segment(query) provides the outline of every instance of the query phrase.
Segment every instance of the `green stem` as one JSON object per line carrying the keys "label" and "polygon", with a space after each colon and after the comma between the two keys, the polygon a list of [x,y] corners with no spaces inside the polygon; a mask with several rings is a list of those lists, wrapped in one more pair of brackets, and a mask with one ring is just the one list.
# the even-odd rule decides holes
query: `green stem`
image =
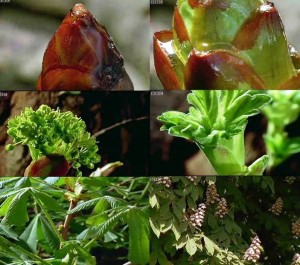
{"label": "green stem", "polygon": [[134,178],[133,178],[127,191],[127,195],[122,197],[124,198],[122,199],[128,198],[128,195],[131,191],[133,187],[135,180]]}
{"label": "green stem", "polygon": [[145,187],[142,192],[140,197],[137,201],[136,206],[138,206],[140,202],[144,197],[148,191],[150,186],[150,181],[148,181]]}
{"label": "green stem", "polygon": [[94,238],[87,243],[87,244],[82,248],[87,249],[99,238],[97,237]]}
{"label": "green stem", "polygon": [[210,147],[200,146],[198,145],[204,153],[212,165],[216,172],[220,175],[242,175],[246,172],[245,159],[244,134],[244,132],[238,134],[233,136],[229,139],[220,139],[217,146],[213,147],[209,146]]}

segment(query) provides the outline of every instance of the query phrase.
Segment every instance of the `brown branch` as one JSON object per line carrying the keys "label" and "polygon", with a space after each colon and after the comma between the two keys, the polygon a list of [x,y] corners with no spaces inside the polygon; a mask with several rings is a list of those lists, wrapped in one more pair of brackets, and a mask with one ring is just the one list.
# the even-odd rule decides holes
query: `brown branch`
{"label": "brown branch", "polygon": [[92,136],[95,137],[95,138],[102,135],[108,131],[118,127],[126,124],[129,123],[137,121],[140,121],[145,120],[150,118],[148,117],[144,116],[146,117],[141,117],[134,119],[130,119],[124,120],[121,122],[116,123],[113,125],[103,129],[97,132]]}
{"label": "brown branch", "polygon": [[[63,239],[66,240],[67,240],[70,224],[73,219],[75,215],[74,214],[70,214],[66,216],[65,221],[63,226],[62,235]],[[70,211],[75,208],[77,204],[77,200],[71,200],[70,203],[69,207],[69,211]]]}

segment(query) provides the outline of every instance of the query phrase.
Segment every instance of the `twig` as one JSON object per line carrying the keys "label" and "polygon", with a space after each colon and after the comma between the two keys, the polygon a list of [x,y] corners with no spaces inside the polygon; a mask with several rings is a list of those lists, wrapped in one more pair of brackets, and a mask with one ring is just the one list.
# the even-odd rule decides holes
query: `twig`
{"label": "twig", "polygon": [[[69,228],[70,224],[74,217],[74,214],[68,214],[65,219],[64,226],[63,224],[62,236],[64,240],[66,240],[68,236]],[[69,211],[70,211],[76,207],[77,203],[77,201],[73,200],[71,200],[70,203],[69,207]]]}
{"label": "twig", "polygon": [[145,120],[150,118],[145,116],[144,117],[140,117],[135,119],[130,119],[124,120],[121,122],[116,123],[113,125],[103,129],[97,132],[92,136],[95,137],[95,138],[102,135],[108,131],[118,127],[126,124],[129,123],[137,121],[140,121]]}

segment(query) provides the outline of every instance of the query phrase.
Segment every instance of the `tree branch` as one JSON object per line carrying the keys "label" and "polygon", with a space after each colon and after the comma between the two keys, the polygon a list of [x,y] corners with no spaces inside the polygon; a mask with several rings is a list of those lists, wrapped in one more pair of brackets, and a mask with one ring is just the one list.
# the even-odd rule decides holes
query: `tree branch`
{"label": "tree branch", "polygon": [[145,116],[144,117],[140,117],[135,119],[130,119],[124,120],[121,122],[116,123],[113,125],[103,129],[97,132],[92,136],[95,137],[95,138],[102,135],[108,131],[109,131],[120,126],[133,122],[145,120],[150,118]]}
{"label": "tree branch", "polygon": [[[66,216],[65,221],[63,226],[62,235],[63,239],[65,240],[67,239],[69,230],[70,224],[74,217],[74,214],[70,214]],[[69,207],[69,211],[70,211],[75,208],[77,204],[77,200],[75,201],[76,200],[71,200],[70,203]]]}

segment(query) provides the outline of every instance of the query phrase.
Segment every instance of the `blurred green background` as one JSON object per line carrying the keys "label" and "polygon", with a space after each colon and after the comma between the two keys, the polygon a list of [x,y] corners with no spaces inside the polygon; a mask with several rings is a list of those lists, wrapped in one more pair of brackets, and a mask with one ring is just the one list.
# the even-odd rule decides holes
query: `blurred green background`
{"label": "blurred green background", "polygon": [[149,47],[149,0],[84,0],[80,1],[68,0],[10,0],[10,3],[0,3],[0,90],[15,90],[34,89],[41,69],[43,55],[48,43],[65,16],[74,5],[79,2],[85,4],[99,22],[106,27],[124,58],[125,62],[125,67],[134,84],[135,90],[149,90],[149,58],[150,54]]}
{"label": "blurred green background", "polygon": [[[177,0],[163,0],[163,4],[151,4],[150,8],[151,24],[151,32],[150,37],[151,41],[150,76],[150,83],[151,89],[156,90],[163,89],[162,85],[157,77],[154,66],[153,57],[153,53],[152,40],[154,32],[167,29],[171,29],[172,25],[173,10]],[[271,0],[275,5],[279,11],[285,28],[288,41],[300,52],[300,0]]]}

